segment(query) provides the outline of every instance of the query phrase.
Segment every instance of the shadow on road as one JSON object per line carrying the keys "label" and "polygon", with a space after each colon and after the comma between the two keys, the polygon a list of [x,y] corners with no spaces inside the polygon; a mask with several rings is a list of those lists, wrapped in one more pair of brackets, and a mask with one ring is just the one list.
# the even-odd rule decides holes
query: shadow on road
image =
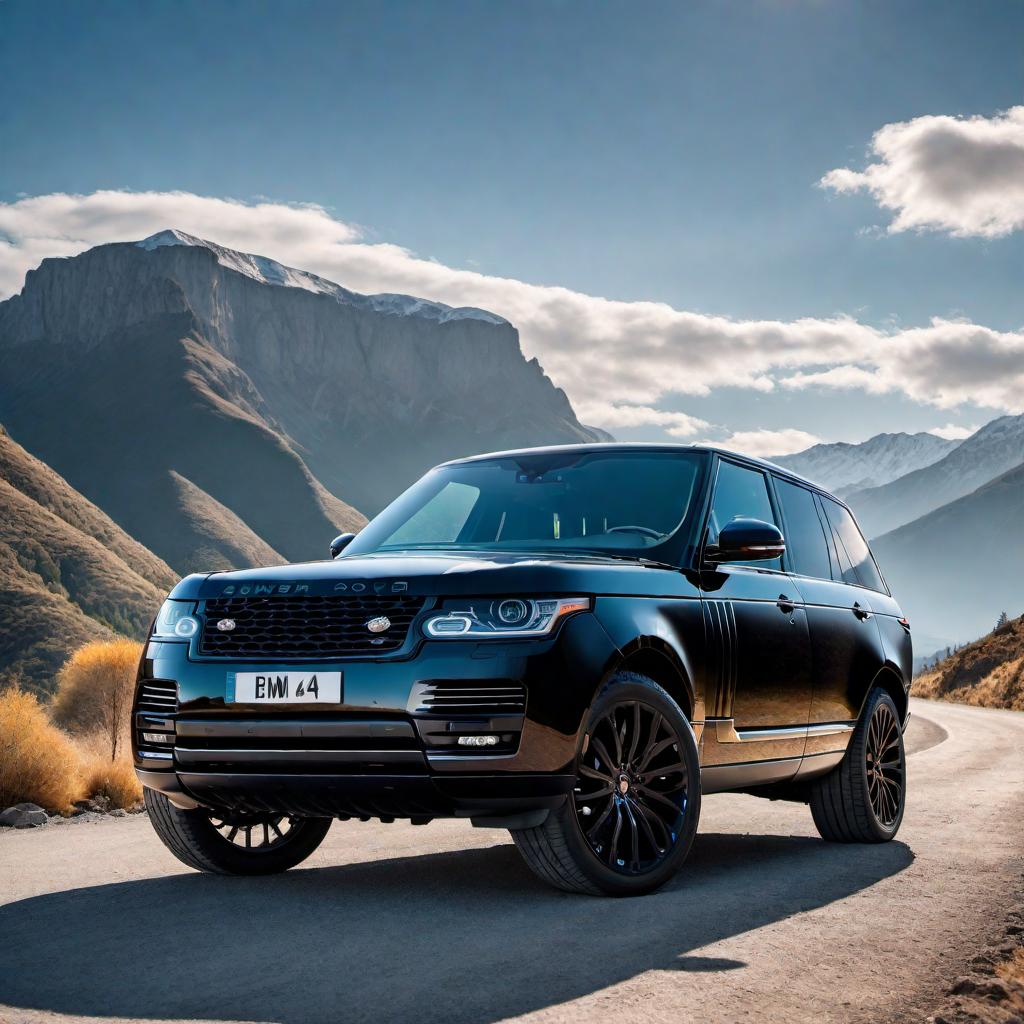
{"label": "shadow on road", "polygon": [[249,880],[190,874],[112,884],[36,897],[0,908],[0,1003],[78,1015],[270,1021],[298,1024],[350,1021],[491,1021],[559,1004],[651,970],[742,973],[743,961],[686,955],[712,942],[840,900],[908,867],[913,855],[904,843],[842,847],[798,836],[701,834],[683,873],[663,891],[643,899],[615,900],[557,894],[533,880],[510,845],[326,868],[300,869],[275,877]]}

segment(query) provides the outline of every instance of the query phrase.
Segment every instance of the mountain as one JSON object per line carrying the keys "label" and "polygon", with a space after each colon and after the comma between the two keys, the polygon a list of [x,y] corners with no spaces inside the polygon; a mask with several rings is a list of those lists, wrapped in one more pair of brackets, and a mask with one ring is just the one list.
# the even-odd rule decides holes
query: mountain
{"label": "mountain", "polygon": [[933,464],[953,450],[961,442],[948,440],[926,432],[914,433],[882,433],[856,444],[842,442],[816,445],[798,453],[771,459],[834,492],[880,486],[906,474]]}
{"label": "mountain", "polygon": [[116,633],[143,637],[162,598],[177,578],[169,567],[132,538],[49,468],[29,454],[0,427],[0,683],[19,680],[40,691],[50,689],[55,672],[74,648],[89,640],[110,638]]}
{"label": "mountain", "polygon": [[1024,518],[1024,463],[981,486],[977,490],[872,541],[872,547],[887,581],[913,624],[916,648],[919,631],[961,642],[971,640],[989,630],[1002,610],[1014,617],[1024,611],[1024,534],[1019,531]]}
{"label": "mountain", "polygon": [[931,511],[968,494],[1024,461],[1024,415],[1001,417],[990,422],[931,465],[908,473],[880,487],[845,492],[845,496],[869,538],[877,536],[925,515]]}
{"label": "mountain", "polygon": [[70,259],[48,259],[28,275],[23,291],[0,305],[0,417],[24,444],[177,571],[322,557],[333,534],[355,529],[430,466],[449,457],[514,446],[594,440],[603,435],[579,423],[564,393],[551,384],[536,361],[523,358],[516,329],[495,314],[398,295],[359,295],[321,278],[171,230],[138,242],[103,245]]}
{"label": "mountain", "polygon": [[933,699],[941,699],[976,705],[1024,711],[1024,617],[1004,623],[976,641],[966,646],[915,678],[912,692],[917,696]]}

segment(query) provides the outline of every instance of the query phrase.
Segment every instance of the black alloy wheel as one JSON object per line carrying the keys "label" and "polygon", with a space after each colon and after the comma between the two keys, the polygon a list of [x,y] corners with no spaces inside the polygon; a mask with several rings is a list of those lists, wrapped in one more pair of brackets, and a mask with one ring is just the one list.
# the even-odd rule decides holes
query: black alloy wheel
{"label": "black alloy wheel", "polygon": [[161,792],[145,788],[144,798],[151,822],[160,839],[181,862],[200,871],[223,874],[254,875],[277,873],[296,866],[313,853],[326,836],[332,822],[331,818],[300,818],[276,814],[256,814],[209,810],[199,807],[187,809],[177,807]]}
{"label": "black alloy wheel", "polygon": [[565,891],[602,895],[626,896],[650,893],[665,883],[681,867],[694,841],[700,812],[700,771],[696,739],[687,717],[675,700],[653,679],[624,670],[612,676],[591,707],[578,749],[574,790],[539,826],[512,831],[513,839],[529,867],[546,882]]}
{"label": "black alloy wheel", "polygon": [[210,823],[225,841],[241,849],[263,851],[282,846],[288,842],[290,835],[293,839],[300,820],[282,815],[267,817],[261,817],[253,815],[229,815],[212,813],[208,815]]}
{"label": "black alloy wheel", "polygon": [[809,802],[814,822],[821,835],[826,841],[848,843],[876,843],[890,841],[898,832],[904,814],[906,799],[906,760],[900,716],[892,696],[879,686],[870,691],[841,763],[827,774],[810,782]]}
{"label": "black alloy wheel", "polygon": [[900,727],[890,703],[880,701],[875,707],[868,726],[866,741],[866,769],[869,799],[877,821],[886,829],[892,829],[902,815],[905,766],[903,756]]}
{"label": "black alloy wheel", "polygon": [[650,704],[637,699],[615,703],[591,726],[577,765],[578,783],[573,796],[578,823],[593,853],[613,870],[632,876],[646,873],[663,861],[676,843],[686,816],[690,783],[689,769],[680,752],[680,741],[662,713]]}

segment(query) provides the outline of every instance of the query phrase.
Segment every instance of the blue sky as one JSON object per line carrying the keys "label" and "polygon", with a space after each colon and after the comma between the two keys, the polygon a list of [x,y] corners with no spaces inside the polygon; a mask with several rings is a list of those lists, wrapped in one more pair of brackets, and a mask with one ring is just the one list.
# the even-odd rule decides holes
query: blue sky
{"label": "blue sky", "polygon": [[[1024,5],[1008,3],[714,3],[700,4],[482,3],[220,3],[73,4],[10,0],[0,5],[0,138],[0,200],[111,189],[317,204],[360,232],[364,243],[393,243],[446,266],[629,302],[651,300],[680,310],[739,319],[791,321],[844,315],[883,331],[926,325],[930,317],[960,317],[1003,333],[1021,330],[1023,232],[957,238],[943,229],[884,233],[893,216],[868,193],[840,194],[815,184],[834,167],[864,168],[871,136],[885,125],[931,115],[991,117],[1024,101]],[[719,383],[704,395],[669,390],[651,404],[701,417],[720,431],[797,428],[822,438],[859,438],[881,430],[982,422],[1004,410],[966,400],[937,409],[913,393],[805,388],[761,390]],[[659,435],[657,428],[612,427],[619,437]]]}

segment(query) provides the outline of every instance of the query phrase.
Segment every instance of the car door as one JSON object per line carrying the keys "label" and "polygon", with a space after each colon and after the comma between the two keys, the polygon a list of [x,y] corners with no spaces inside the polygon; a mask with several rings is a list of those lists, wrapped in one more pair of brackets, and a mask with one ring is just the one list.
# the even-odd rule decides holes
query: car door
{"label": "car door", "polygon": [[[865,542],[848,510],[824,495],[814,494],[813,500],[829,554],[830,579],[800,573],[793,578],[805,602],[812,646],[813,688],[810,717],[811,726],[824,726],[836,723],[852,723],[858,715],[866,686],[884,660],[872,605],[872,594],[885,589]],[[780,484],[781,503],[786,507],[786,489]],[[807,745],[808,754],[821,748],[821,743]]]}
{"label": "car door", "polygon": [[[797,590],[778,559],[763,562],[725,563],[703,569],[700,573],[708,653],[708,719],[716,719],[714,735],[718,742],[704,745],[710,762],[727,763],[801,757],[811,701],[811,650],[806,614]],[[750,517],[779,524],[766,472],[719,458],[706,532],[706,543],[715,543],[719,529],[736,516]]]}

